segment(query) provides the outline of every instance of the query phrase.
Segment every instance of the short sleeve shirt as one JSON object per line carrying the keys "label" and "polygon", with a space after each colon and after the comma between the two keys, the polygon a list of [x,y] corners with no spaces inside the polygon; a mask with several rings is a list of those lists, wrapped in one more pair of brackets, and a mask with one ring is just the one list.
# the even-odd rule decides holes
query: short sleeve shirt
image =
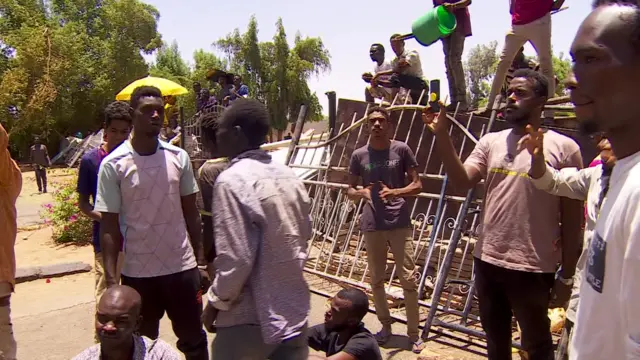
{"label": "short sleeve shirt", "polygon": [[[152,340],[146,337],[134,335],[134,351],[132,359],[135,360],[180,360],[181,356],[167,343],[160,339]],[[97,344],[90,347],[72,359],[73,360],[101,360],[101,344]]]}
{"label": "short sleeve shirt", "polygon": [[381,182],[391,189],[405,187],[407,183],[407,172],[418,165],[412,150],[403,142],[393,140],[387,150],[375,150],[367,145],[354,151],[351,158],[349,170],[350,174],[358,176],[362,179],[362,187],[372,185],[371,192],[372,201],[368,202],[364,207],[361,219],[361,231],[368,232],[382,230],[388,230],[406,227],[410,225],[409,209],[405,199],[400,197],[394,198],[385,203],[380,198],[378,194],[381,190]]}
{"label": "short sleeve shirt", "polygon": [[[77,188],[77,192],[82,195],[90,197],[94,204],[95,204],[98,185],[98,174],[100,165],[102,161],[108,154],[101,146],[88,152],[83,156],[80,162],[78,173]],[[97,221],[93,221],[93,243],[94,251],[97,253],[101,252],[99,235],[100,229],[100,223]]]}
{"label": "short sleeve shirt", "polygon": [[[474,256],[485,262],[508,269],[531,272],[554,273],[560,258],[560,250],[555,247],[560,237],[560,198],[535,187],[528,175],[532,156],[525,149],[517,150],[517,144],[521,137],[509,129],[484,135],[464,163],[465,167],[473,167],[480,171],[485,179],[485,192],[479,242],[475,245]],[[572,139],[548,129],[544,136],[544,153],[547,164],[556,169],[571,167],[579,169],[583,167],[579,146]]]}
{"label": "short sleeve shirt", "polygon": [[144,156],[135,152],[130,141],[126,141],[103,160],[99,173],[97,198],[95,206],[95,211],[120,214],[120,223],[125,245],[125,258],[122,272],[125,276],[142,278],[167,275],[195,268],[197,264],[186,227],[181,202],[182,197],[194,194],[199,191],[189,157],[184,150],[159,140],[157,150],[154,154]]}
{"label": "short sleeve shirt", "polygon": [[377,342],[373,335],[361,324],[358,330],[346,343],[342,344],[339,341],[339,333],[335,332],[327,332],[324,323],[310,328],[308,340],[310,347],[317,351],[325,351],[327,358],[341,352],[349,354],[359,360],[380,360],[382,359],[379,347]]}

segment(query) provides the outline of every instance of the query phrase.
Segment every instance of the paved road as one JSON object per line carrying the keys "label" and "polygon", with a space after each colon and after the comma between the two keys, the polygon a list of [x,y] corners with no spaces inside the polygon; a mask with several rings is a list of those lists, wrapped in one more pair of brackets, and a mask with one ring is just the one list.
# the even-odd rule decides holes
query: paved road
{"label": "paved road", "polygon": [[[18,358],[30,360],[68,360],[92,344],[93,338],[93,320],[95,312],[95,304],[93,300],[93,273],[85,273],[54,279],[47,283],[44,279],[18,285],[15,293],[11,300],[14,329],[19,348]],[[415,359],[417,356],[402,348],[406,342],[406,337],[396,336],[388,345],[383,358],[396,360]],[[311,302],[312,308],[310,316],[310,324],[322,323],[327,299],[312,293]],[[430,347],[439,352],[454,354],[454,359],[483,359],[467,352],[456,350],[440,343],[430,342]],[[164,317],[161,323],[160,337],[171,344],[175,344],[176,339],[171,329],[168,319]],[[374,314],[368,314],[365,318],[365,323],[371,330],[378,330],[379,326]],[[394,324],[394,332],[398,334],[407,333],[403,324]]]}

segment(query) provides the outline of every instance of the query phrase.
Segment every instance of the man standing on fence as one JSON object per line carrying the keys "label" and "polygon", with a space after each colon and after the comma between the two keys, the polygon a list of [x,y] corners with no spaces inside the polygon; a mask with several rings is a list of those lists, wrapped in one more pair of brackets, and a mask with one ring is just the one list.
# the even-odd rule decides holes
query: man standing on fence
{"label": "man standing on fence", "polygon": [[269,130],[269,115],[264,105],[254,99],[238,99],[223,112],[217,133],[218,144],[222,154],[230,159],[229,167],[219,176],[214,187],[215,211],[213,211],[216,254],[214,262],[215,276],[208,292],[208,301],[203,318],[204,325],[212,332],[214,322],[218,332],[212,345],[212,358],[218,360],[235,359],[258,360],[308,360],[307,318],[310,307],[310,294],[303,275],[308,240],[311,236],[310,203],[304,184],[289,167],[274,162],[268,153],[260,149]]}
{"label": "man standing on fence", "polygon": [[446,37],[441,39],[445,60],[445,65],[451,103],[448,110],[463,112],[468,109],[467,92],[466,80],[462,62],[462,57],[464,49],[465,39],[472,35],[471,22],[468,6],[471,4],[471,0],[433,0],[433,6],[443,6],[446,10],[455,15],[457,25],[453,33]]}
{"label": "man standing on fence", "polygon": [[30,160],[34,168],[35,175],[38,188],[39,192],[43,193],[47,193],[47,173],[46,169],[51,166],[51,162],[49,157],[47,148],[41,141],[39,137],[34,137],[34,145],[30,149]]}
{"label": "man standing on fence", "polygon": [[153,339],[158,339],[160,319],[167,313],[178,341],[177,348],[184,353],[187,360],[208,360],[207,339],[200,320],[202,312],[202,288],[209,285],[206,260],[201,241],[201,225],[196,202],[197,185],[189,157],[184,150],[158,140],[162,126],[164,106],[160,90],[154,87],[143,86],[134,90],[130,100],[133,122],[133,136],[105,158],[100,167],[97,196],[95,210],[101,212],[101,242],[107,287],[117,284],[117,258],[124,242],[125,254],[122,272],[122,283],[135,289],[142,296],[140,334]]}
{"label": "man standing on fence", "polygon": [[[541,114],[548,95],[548,82],[546,77],[532,70],[522,69],[515,72],[509,88],[505,115],[512,128],[483,136],[463,164],[458,156],[449,133],[450,122],[443,109],[437,115],[427,108],[423,114],[424,122],[435,135],[436,146],[449,179],[458,190],[472,190],[484,177],[486,186],[480,237],[474,249],[475,282],[482,325],[487,337],[488,358],[492,360],[511,359],[512,337],[512,316],[514,313],[522,331],[522,346],[532,360],[553,359],[553,348],[548,311],[552,289],[556,303],[562,306],[568,301],[577,260],[580,252],[583,205],[580,201],[556,197],[536,188],[528,175],[532,156],[524,149],[518,149],[518,143],[526,133],[527,124],[537,131],[541,125]],[[545,157],[551,167],[558,169],[568,167],[582,168],[582,159],[579,146],[570,138],[547,129],[544,138]],[[560,259],[562,265],[554,285],[554,274]]]}
{"label": "man standing on fence", "polygon": [[512,21],[512,25],[505,37],[505,41],[488,98],[487,109],[478,112],[488,116],[493,108],[496,97],[503,85],[507,72],[520,49],[525,43],[530,42],[536,50],[542,73],[548,78],[548,98],[554,97],[555,87],[551,41],[552,30],[551,21],[551,12],[559,10],[563,6],[564,0],[510,0],[510,10]]}
{"label": "man standing on fence", "polygon": [[22,175],[20,169],[11,157],[8,149],[9,143],[9,136],[4,128],[0,123],[0,235],[0,280],[0,359],[7,360],[16,360],[16,347],[11,320],[10,299],[15,286],[15,276],[16,266],[14,249],[17,232],[17,214],[15,205],[22,188]]}
{"label": "man standing on fence", "polygon": [[[79,197],[78,202],[81,212],[93,220],[93,246],[95,255],[94,268],[96,277],[95,282],[95,292],[96,306],[107,287],[100,244],[100,229],[101,213],[94,210],[94,206],[97,192],[99,167],[103,159],[127,139],[131,131],[132,121],[129,104],[122,101],[115,101],[107,106],[105,110],[104,138],[105,142],[101,146],[86,153],[81,159],[78,172],[77,189]],[[122,253],[119,255],[116,276],[116,283],[120,282],[120,271],[122,263]],[[94,341],[100,341],[97,332]]]}
{"label": "man standing on fence", "polygon": [[[420,194],[422,186],[417,169],[418,164],[412,151],[405,143],[390,139],[393,129],[389,112],[384,108],[375,106],[367,112],[366,126],[371,136],[369,144],[354,151],[351,158],[349,169],[349,179],[350,187],[347,192],[347,196],[354,201],[366,201],[360,221],[360,227],[364,237],[371,282],[377,316],[382,325],[382,330],[375,335],[380,344],[386,343],[392,335],[391,328],[392,321],[386,298],[385,285],[387,261],[387,250],[390,246],[395,261],[397,274],[403,289],[407,317],[408,337],[414,351],[418,353],[425,347],[418,333],[419,317],[417,286],[413,276],[415,268],[413,249],[413,239],[409,209],[405,197]],[[356,188],[361,182],[363,189]],[[408,185],[406,179],[408,175],[410,181]]]}

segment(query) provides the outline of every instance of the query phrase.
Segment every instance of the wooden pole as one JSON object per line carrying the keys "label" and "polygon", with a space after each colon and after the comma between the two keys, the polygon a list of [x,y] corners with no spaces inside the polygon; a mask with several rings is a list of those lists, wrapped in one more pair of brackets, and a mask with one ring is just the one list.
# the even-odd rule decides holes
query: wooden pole
{"label": "wooden pole", "polygon": [[304,125],[306,119],[307,107],[306,105],[301,105],[294,133],[291,140],[288,151],[285,161],[285,163],[288,167],[296,147],[298,144]]}

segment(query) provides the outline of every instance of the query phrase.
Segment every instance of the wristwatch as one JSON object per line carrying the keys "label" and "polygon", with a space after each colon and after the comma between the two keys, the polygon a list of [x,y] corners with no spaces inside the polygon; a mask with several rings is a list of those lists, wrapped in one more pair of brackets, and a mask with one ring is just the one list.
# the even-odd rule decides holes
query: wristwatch
{"label": "wristwatch", "polygon": [[570,286],[574,284],[573,278],[567,279],[563,278],[562,276],[558,274],[557,277],[557,279],[565,285]]}

